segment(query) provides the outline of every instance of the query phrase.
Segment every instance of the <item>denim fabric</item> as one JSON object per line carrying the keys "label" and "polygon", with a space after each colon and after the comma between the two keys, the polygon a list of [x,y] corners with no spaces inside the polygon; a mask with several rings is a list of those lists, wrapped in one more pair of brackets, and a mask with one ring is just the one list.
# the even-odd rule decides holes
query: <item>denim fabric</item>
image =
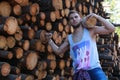
{"label": "denim fabric", "polygon": [[105,74],[101,68],[94,68],[96,69],[88,70],[88,72],[91,78],[91,80],[108,80]]}

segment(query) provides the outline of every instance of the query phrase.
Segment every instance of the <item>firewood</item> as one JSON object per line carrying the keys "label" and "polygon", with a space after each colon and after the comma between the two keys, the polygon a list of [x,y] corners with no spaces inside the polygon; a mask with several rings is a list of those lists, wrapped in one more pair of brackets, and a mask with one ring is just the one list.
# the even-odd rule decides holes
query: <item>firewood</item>
{"label": "firewood", "polygon": [[47,42],[46,40],[45,33],[46,35],[46,30],[38,30],[35,35],[35,39],[40,39],[40,40],[43,44]]}
{"label": "firewood", "polygon": [[35,31],[31,28],[26,26],[20,26],[21,29],[24,35],[23,36],[24,39],[33,39],[35,35]]}
{"label": "firewood", "polygon": [[3,1],[1,2],[0,3],[0,15],[6,17],[10,16],[12,9],[12,8],[8,2],[4,1]]}
{"label": "firewood", "polygon": [[64,31],[62,31],[62,39],[65,39],[66,38],[68,34]]}
{"label": "firewood", "polygon": [[48,65],[46,61],[44,60],[40,61],[38,63],[38,70],[41,71],[46,70]]}
{"label": "firewood", "polygon": [[22,9],[20,5],[18,4],[16,4],[15,6],[14,4],[13,11],[14,16],[20,16],[22,13]]}
{"label": "firewood", "polygon": [[33,3],[30,7],[30,14],[33,16],[37,15],[39,12],[40,8],[38,3]]}
{"label": "firewood", "polygon": [[53,24],[53,30],[55,30],[59,32],[62,32],[63,30],[63,24],[59,21]]}
{"label": "firewood", "polygon": [[63,8],[70,8],[71,4],[70,5],[70,0],[63,0]]}
{"label": "firewood", "polygon": [[32,75],[24,74],[20,74],[21,78],[21,80],[34,80],[34,76]]}
{"label": "firewood", "polygon": [[39,39],[34,39],[30,41],[30,49],[33,50],[40,51],[41,52],[45,52],[45,47]]}
{"label": "firewood", "polygon": [[26,51],[29,50],[30,44],[29,40],[23,40],[16,42],[16,46],[19,47],[23,48],[22,49]]}
{"label": "firewood", "polygon": [[65,15],[67,18],[70,10],[67,8],[64,9]]}
{"label": "firewood", "polygon": [[57,39],[58,33],[59,32],[55,31],[54,30],[53,35],[52,37],[54,41]]}
{"label": "firewood", "polygon": [[14,35],[15,40],[18,41],[22,40],[23,36],[23,33],[21,29],[19,27]]}
{"label": "firewood", "polygon": [[4,20],[0,21],[4,24],[2,25],[0,25],[0,30],[2,34],[8,33],[6,34],[11,35],[15,34],[15,31],[16,33],[18,26],[19,28],[17,20],[15,17],[11,16],[9,17],[2,17],[0,18]]}
{"label": "firewood", "polygon": [[11,36],[7,37],[6,41],[7,39],[7,44],[8,48],[13,48],[15,45],[16,41],[14,37]]}
{"label": "firewood", "polygon": [[53,52],[52,48],[48,43],[47,48],[48,53],[52,53]]}
{"label": "firewood", "polygon": [[45,79],[47,75],[47,71],[43,70],[44,71],[39,71],[38,76],[38,80],[40,80]]}
{"label": "firewood", "polygon": [[7,46],[7,42],[6,37],[1,35],[0,38],[0,49],[3,49]]}
{"label": "firewood", "polygon": [[56,10],[55,13],[56,20],[57,18],[58,20],[62,18],[60,11],[61,10]]}
{"label": "firewood", "polygon": [[39,12],[39,14],[38,15],[40,20],[45,20],[46,16],[44,12]]}
{"label": "firewood", "polygon": [[14,74],[18,75],[22,72],[21,71],[18,67],[14,66],[11,66],[11,69],[10,74]]}
{"label": "firewood", "polygon": [[24,57],[20,59],[20,63],[19,64],[18,63],[19,67],[23,68],[24,67],[28,69],[26,70],[33,70],[36,66],[38,61],[38,57],[37,52],[33,51],[27,51],[24,53]]}
{"label": "firewood", "polygon": [[45,26],[47,31],[48,31],[52,30],[52,26],[51,22],[46,22],[46,25]]}
{"label": "firewood", "polygon": [[45,14],[46,16],[45,21],[48,21],[55,22],[56,18],[55,12],[54,11],[48,12],[50,11],[46,11]]}
{"label": "firewood", "polygon": [[63,5],[61,0],[51,0],[41,1],[39,0],[38,2],[41,7],[41,11],[50,11],[63,9]]}
{"label": "firewood", "polygon": [[112,61],[113,59],[114,61],[114,56],[110,56],[102,54],[99,54],[100,59],[104,59]]}
{"label": "firewood", "polygon": [[61,59],[59,62],[59,67],[61,70],[65,68],[65,60]]}
{"label": "firewood", "polygon": [[40,27],[46,26],[45,25],[45,21],[44,20],[40,20]]}
{"label": "firewood", "polygon": [[11,67],[9,63],[5,62],[0,62],[0,72],[1,70],[0,74],[3,76],[8,76],[11,70]]}
{"label": "firewood", "polygon": [[63,8],[62,10],[59,10],[60,12],[61,17],[65,17],[65,13]]}
{"label": "firewood", "polygon": [[9,74],[6,78],[6,79],[11,80],[21,80],[21,76],[13,74]]}
{"label": "firewood", "polygon": [[24,52],[22,48],[20,47],[14,47],[13,50],[12,50],[15,57],[15,58],[19,59],[23,57],[23,52]]}
{"label": "firewood", "polygon": [[1,50],[0,51],[0,57],[3,58],[8,59],[12,59],[13,57],[13,53],[11,51]]}
{"label": "firewood", "polygon": [[13,0],[22,6],[25,6],[29,4],[29,0]]}
{"label": "firewood", "polygon": [[4,32],[5,30],[8,34],[13,35],[16,31],[19,26],[18,25],[17,19],[15,17],[11,16],[12,17],[8,17],[5,22],[4,27]]}

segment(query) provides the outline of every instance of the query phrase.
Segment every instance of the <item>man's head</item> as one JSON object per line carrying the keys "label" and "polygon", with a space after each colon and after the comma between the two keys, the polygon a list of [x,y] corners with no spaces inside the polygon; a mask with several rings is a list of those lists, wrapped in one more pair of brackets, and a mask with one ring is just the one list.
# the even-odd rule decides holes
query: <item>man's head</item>
{"label": "man's head", "polygon": [[70,23],[73,27],[74,28],[78,28],[81,24],[82,19],[77,11],[73,10],[71,10],[68,15],[68,18]]}

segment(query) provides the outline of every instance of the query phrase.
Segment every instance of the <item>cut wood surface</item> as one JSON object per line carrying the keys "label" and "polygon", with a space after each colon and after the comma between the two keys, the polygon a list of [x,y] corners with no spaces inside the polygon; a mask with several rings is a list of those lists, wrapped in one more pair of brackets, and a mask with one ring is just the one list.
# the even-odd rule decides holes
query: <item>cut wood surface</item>
{"label": "cut wood surface", "polygon": [[25,54],[23,58],[21,59],[21,63],[19,64],[24,65],[20,67],[25,67],[29,70],[33,70],[37,65],[38,60],[38,56],[36,52],[34,51],[27,51],[27,52],[23,54]]}
{"label": "cut wood surface", "polygon": [[12,59],[13,57],[13,53],[11,51],[1,50],[0,51],[0,57],[3,58],[8,59]]}
{"label": "cut wood surface", "polygon": [[14,34],[19,26],[18,25],[17,19],[15,17],[11,16],[12,17],[8,17],[5,22],[4,27],[4,31],[5,31],[9,34],[11,35]]}
{"label": "cut wood surface", "polygon": [[11,4],[10,6],[9,2],[3,1],[1,2],[0,3],[0,15],[6,17],[10,16],[12,9]]}
{"label": "cut wood surface", "polygon": [[2,76],[8,76],[11,70],[11,67],[9,63],[4,62],[0,62],[0,72]]}

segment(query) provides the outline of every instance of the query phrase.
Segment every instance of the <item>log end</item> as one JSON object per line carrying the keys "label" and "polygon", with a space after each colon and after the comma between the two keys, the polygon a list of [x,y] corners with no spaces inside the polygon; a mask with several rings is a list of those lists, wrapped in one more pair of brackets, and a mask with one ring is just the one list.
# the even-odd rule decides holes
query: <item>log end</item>
{"label": "log end", "polygon": [[1,68],[1,72],[2,76],[7,76],[9,74],[11,69],[9,68],[11,68],[10,64],[6,63],[4,63]]}
{"label": "log end", "polygon": [[28,70],[32,70],[36,67],[38,60],[38,54],[37,56],[36,52],[30,52],[27,57],[26,60],[26,66]]}

